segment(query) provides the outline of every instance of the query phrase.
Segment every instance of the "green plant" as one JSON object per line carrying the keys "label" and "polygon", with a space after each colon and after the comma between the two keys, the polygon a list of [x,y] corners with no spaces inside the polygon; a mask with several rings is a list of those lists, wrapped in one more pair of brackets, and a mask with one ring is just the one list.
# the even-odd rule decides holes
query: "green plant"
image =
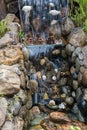
{"label": "green plant", "polygon": [[0,22],[0,38],[6,33],[7,29],[7,20],[6,19],[1,21]]}
{"label": "green plant", "polygon": [[81,128],[76,126],[70,126],[69,130],[81,130]]}
{"label": "green plant", "polygon": [[25,38],[23,37],[25,37],[24,33],[22,29],[20,29],[19,34],[19,38],[21,43],[26,46]]}
{"label": "green plant", "polygon": [[84,24],[83,28],[86,33],[87,31],[87,18],[84,23]]}
{"label": "green plant", "polygon": [[20,29],[19,34],[19,38],[22,39],[24,38],[24,33],[22,29]]}
{"label": "green plant", "polygon": [[[82,28],[84,24],[84,26],[84,29],[86,24],[83,23],[85,23],[85,21],[87,18],[87,0],[71,0],[70,3],[71,7],[70,11],[70,15],[71,19],[75,22],[75,25],[79,27],[80,25]],[[75,5],[76,2],[78,6]]]}

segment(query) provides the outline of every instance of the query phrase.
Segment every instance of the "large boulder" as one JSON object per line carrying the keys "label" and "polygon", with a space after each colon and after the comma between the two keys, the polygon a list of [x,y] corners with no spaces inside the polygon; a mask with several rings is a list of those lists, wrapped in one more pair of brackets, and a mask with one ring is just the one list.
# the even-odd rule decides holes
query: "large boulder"
{"label": "large boulder", "polygon": [[54,122],[71,122],[71,121],[65,113],[57,112],[54,112],[50,113],[50,120]]}
{"label": "large boulder", "polygon": [[50,117],[51,115],[53,119],[55,118],[58,119],[56,123],[55,124],[54,120],[50,120],[49,118],[46,118],[42,120],[40,124],[41,124],[42,128],[44,128],[46,130],[72,130],[76,129],[81,130],[87,130],[87,125],[84,124],[84,123],[74,120],[75,121],[72,120],[71,122],[66,119],[69,119],[67,115],[68,114],[65,114],[61,112],[57,112],[57,114],[56,118],[54,114],[56,114],[56,112],[54,113],[55,112],[51,113]]}
{"label": "large boulder", "polygon": [[10,121],[6,121],[1,130],[14,130],[14,124]]}
{"label": "large boulder", "polygon": [[8,70],[8,67],[7,70],[5,66],[5,69],[0,66],[0,94],[3,95],[10,95],[18,93],[20,90],[20,79],[18,75],[14,72],[12,70]]}

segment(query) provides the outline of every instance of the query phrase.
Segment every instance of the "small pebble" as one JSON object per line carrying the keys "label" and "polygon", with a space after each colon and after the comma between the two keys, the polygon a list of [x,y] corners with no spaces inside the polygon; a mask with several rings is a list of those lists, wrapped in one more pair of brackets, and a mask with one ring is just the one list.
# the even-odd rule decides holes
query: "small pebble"
{"label": "small pebble", "polygon": [[54,100],[50,100],[49,103],[50,106],[55,106],[56,105]]}
{"label": "small pebble", "polygon": [[66,109],[65,103],[61,103],[60,105],[59,103],[59,109]]}
{"label": "small pebble", "polygon": [[72,93],[72,97],[74,97],[75,99],[76,95],[74,91]]}
{"label": "small pebble", "polygon": [[52,79],[54,81],[56,81],[57,77],[56,79],[56,76],[53,76]]}
{"label": "small pebble", "polygon": [[54,69],[55,72],[58,73],[58,69]]}
{"label": "small pebble", "polygon": [[46,79],[46,75],[43,75],[42,78],[45,82]]}

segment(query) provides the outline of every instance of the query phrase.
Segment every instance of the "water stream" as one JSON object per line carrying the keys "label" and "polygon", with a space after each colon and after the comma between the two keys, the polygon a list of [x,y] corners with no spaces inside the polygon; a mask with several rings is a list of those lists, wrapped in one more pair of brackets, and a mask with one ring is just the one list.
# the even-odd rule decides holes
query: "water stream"
{"label": "water stream", "polygon": [[[28,74],[29,82],[33,80],[37,82],[38,84],[37,90],[36,88],[33,89],[35,89],[32,95],[33,103],[32,107],[36,106],[34,107],[40,106],[38,107],[44,110],[40,112],[42,114],[37,114],[38,112],[39,113],[39,109],[37,107],[36,109],[36,118],[31,121],[31,125],[32,127],[28,130],[43,130],[40,125],[40,121],[46,116],[49,114],[48,109],[53,111],[57,110],[60,111],[69,112],[70,109],[70,114],[76,118],[74,119],[78,119],[74,113],[72,115],[71,109],[76,101],[75,100],[74,96],[71,95],[74,90],[71,84],[71,79],[72,81],[74,76],[70,75],[70,70],[71,64],[69,64],[68,59],[67,57],[63,57],[62,52],[63,51],[65,46],[62,44],[56,44],[54,43],[58,43],[58,38],[59,32],[61,36],[62,22],[67,18],[68,14],[68,5],[69,1],[67,0],[18,0],[19,7],[20,13],[21,24],[24,31],[25,35],[27,35],[27,43],[32,44],[28,46],[27,47],[27,48],[29,52],[30,70],[28,70]],[[52,101],[53,105],[54,106],[50,105],[50,101]],[[60,27],[60,33],[59,30],[58,30]]]}
{"label": "water stream", "polygon": [[[31,0],[33,1],[29,0],[18,0],[20,15],[20,16],[22,27],[25,33],[31,33],[32,36],[36,41],[38,33],[40,35],[39,40],[40,42],[42,39],[42,43],[46,43],[47,38],[49,37],[49,33],[52,28],[55,28],[55,30],[57,26],[60,26],[58,30],[60,30],[60,31],[57,31],[57,35],[61,35],[61,29],[61,24],[66,17],[67,19],[68,13],[68,0]],[[54,39],[50,37],[50,41],[54,40]],[[55,43],[54,41],[53,43]]]}

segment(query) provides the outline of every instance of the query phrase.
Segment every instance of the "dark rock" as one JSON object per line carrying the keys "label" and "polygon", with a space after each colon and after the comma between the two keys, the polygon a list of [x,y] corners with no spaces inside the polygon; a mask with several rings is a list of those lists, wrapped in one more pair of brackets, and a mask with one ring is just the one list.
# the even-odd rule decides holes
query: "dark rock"
{"label": "dark rock", "polygon": [[87,99],[86,101],[83,95],[81,95],[78,99],[77,103],[80,111],[81,111],[82,115],[86,122],[87,124]]}
{"label": "dark rock", "polygon": [[82,77],[82,82],[84,86],[87,86],[87,70],[85,70]]}
{"label": "dark rock", "polygon": [[50,120],[54,122],[61,122],[62,123],[67,122],[71,122],[71,121],[65,113],[57,112],[53,112],[51,113],[50,114]]}
{"label": "dark rock", "polygon": [[6,9],[5,5],[4,0],[0,0],[0,20],[5,18],[6,14]]}
{"label": "dark rock", "polygon": [[10,1],[7,5],[7,11],[11,13],[15,13],[15,15],[18,11],[18,0],[14,0],[16,1]]}
{"label": "dark rock", "polygon": [[68,18],[63,22],[62,27],[62,34],[65,35],[69,34],[74,28],[74,24],[72,20],[69,18]]}

